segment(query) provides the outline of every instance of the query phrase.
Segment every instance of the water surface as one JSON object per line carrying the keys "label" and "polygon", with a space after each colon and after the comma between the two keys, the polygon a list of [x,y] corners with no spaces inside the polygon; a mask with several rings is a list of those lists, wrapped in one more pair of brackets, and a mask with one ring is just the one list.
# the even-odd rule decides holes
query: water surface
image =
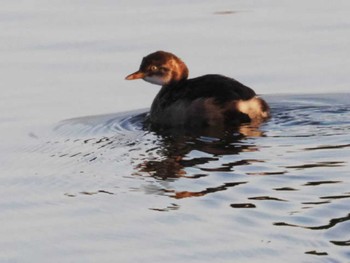
{"label": "water surface", "polygon": [[[302,1],[178,1],[174,2],[146,1],[82,1],[2,0],[0,15],[0,71],[2,83],[0,101],[0,248],[0,262],[209,262],[350,262],[349,210],[349,162],[350,136],[349,90],[350,2],[318,0]],[[253,88],[271,104],[273,117],[261,125],[245,125],[227,130],[182,131],[153,131],[143,124],[150,105],[159,88],[141,81],[125,82],[124,77],[137,69],[142,57],[156,50],[165,50],[175,53],[187,63],[192,77],[210,73],[220,73],[234,78]]]}
{"label": "water surface", "polygon": [[12,238],[1,242],[7,248],[4,259],[21,258],[16,255],[17,247],[24,255],[41,262],[46,255],[69,261],[108,261],[112,258],[127,262],[164,260],[171,262],[187,261],[200,262],[211,260],[222,262],[281,262],[346,262],[350,260],[349,247],[350,193],[349,167],[350,145],[350,112],[349,95],[341,94],[325,94],[327,95],[267,96],[274,117],[260,125],[246,124],[234,129],[222,131],[212,130],[193,133],[186,131],[151,131],[143,124],[147,116],[147,110],[70,119],[56,125],[42,137],[33,135],[32,144],[21,150],[21,158],[16,157],[19,163],[27,162],[29,166],[11,168],[12,175],[1,179],[5,187],[2,193],[2,215],[8,219],[2,232]]}

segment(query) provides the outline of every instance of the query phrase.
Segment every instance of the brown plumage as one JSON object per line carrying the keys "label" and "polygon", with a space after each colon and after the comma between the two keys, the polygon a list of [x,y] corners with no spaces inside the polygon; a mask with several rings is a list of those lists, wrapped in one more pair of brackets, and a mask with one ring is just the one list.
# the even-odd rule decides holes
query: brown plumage
{"label": "brown plumage", "polygon": [[269,106],[264,100],[256,96],[256,93],[250,88],[231,78],[219,75],[206,75],[188,80],[188,69],[183,61],[173,54],[162,51],[157,51],[143,58],[139,70],[127,76],[126,80],[141,79],[154,84],[162,85],[161,89],[153,101],[150,112],[150,119],[153,124],[161,126],[212,126],[232,124],[259,120],[263,120],[269,117]]}

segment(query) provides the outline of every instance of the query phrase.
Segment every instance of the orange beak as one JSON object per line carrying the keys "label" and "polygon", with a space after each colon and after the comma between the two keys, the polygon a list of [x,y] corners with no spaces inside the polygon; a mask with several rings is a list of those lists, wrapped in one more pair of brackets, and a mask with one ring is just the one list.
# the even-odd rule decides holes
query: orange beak
{"label": "orange beak", "polygon": [[125,79],[128,80],[142,79],[146,76],[145,73],[144,73],[140,71],[137,71],[127,76]]}

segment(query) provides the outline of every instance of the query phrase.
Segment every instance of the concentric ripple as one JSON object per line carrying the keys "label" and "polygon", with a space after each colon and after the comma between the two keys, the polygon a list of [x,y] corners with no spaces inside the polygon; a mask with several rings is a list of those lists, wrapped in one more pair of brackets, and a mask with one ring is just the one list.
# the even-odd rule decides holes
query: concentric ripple
{"label": "concentric ripple", "polygon": [[[175,129],[171,130],[152,130],[147,124],[147,110],[72,119],[59,123],[48,136],[27,151],[34,162],[40,160],[40,166],[29,167],[27,173],[32,174],[36,181],[35,193],[28,192],[25,179],[16,182],[29,199],[47,196],[47,190],[52,195],[61,197],[55,201],[60,207],[67,202],[77,203],[76,212],[61,210],[61,217],[75,216],[80,213],[90,219],[106,221],[105,217],[119,219],[122,214],[127,228],[110,228],[109,242],[118,242],[136,234],[147,245],[149,239],[160,246],[159,235],[172,242],[173,249],[184,252],[184,242],[197,243],[193,249],[201,253],[210,249],[202,240],[225,240],[226,246],[213,246],[221,255],[234,256],[240,263],[254,257],[254,262],[261,258],[270,262],[349,262],[350,192],[349,162],[350,150],[350,95],[326,95],[272,96],[267,98],[271,106],[273,117],[263,124],[247,124],[227,130],[207,129],[199,131]],[[95,233],[105,236],[103,227]],[[86,205],[94,207],[92,212]]]}

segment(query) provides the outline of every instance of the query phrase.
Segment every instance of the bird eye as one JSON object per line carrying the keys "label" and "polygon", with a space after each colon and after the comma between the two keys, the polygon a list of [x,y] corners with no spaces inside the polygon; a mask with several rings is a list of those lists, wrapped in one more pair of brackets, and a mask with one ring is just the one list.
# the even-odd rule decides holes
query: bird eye
{"label": "bird eye", "polygon": [[154,65],[152,65],[150,69],[152,70],[150,71],[157,71],[158,69],[158,67]]}

